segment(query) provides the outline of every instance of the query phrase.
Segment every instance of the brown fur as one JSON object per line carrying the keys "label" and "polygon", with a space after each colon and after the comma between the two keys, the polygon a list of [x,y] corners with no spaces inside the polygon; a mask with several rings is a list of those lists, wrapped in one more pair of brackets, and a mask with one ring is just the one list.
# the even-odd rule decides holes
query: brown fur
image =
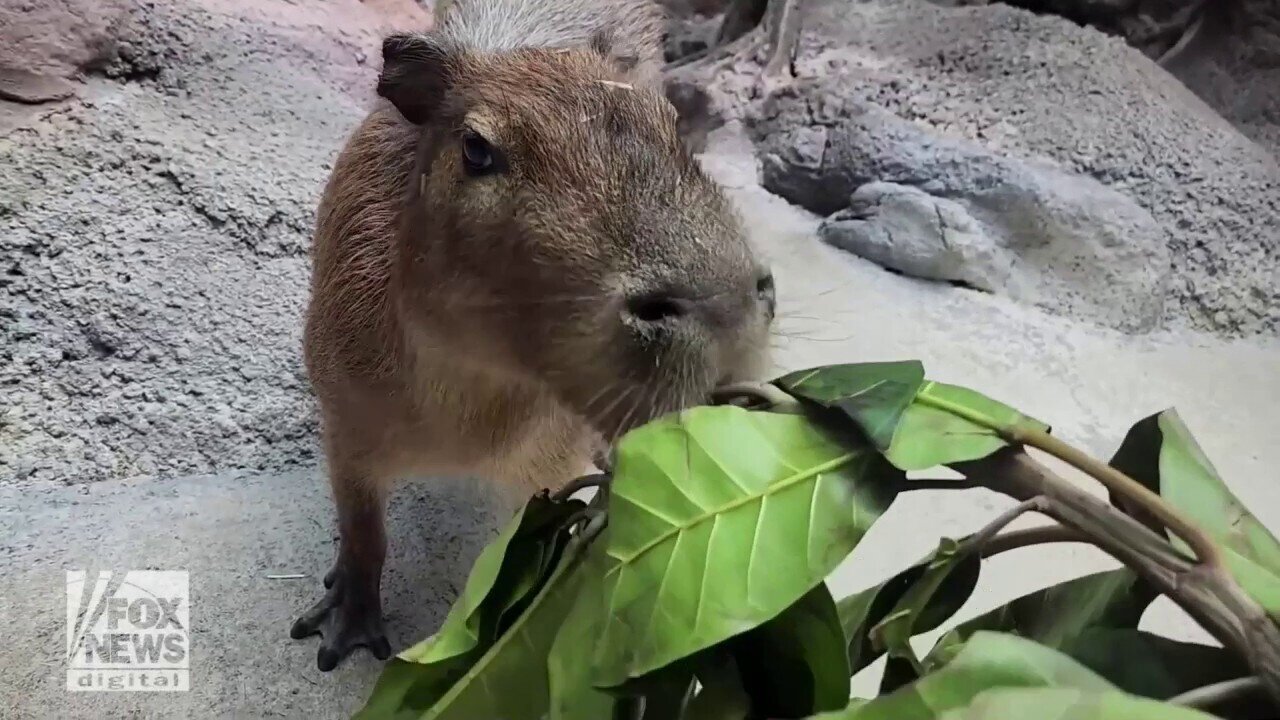
{"label": "brown fur", "polygon": [[[327,635],[321,649],[343,654],[362,639],[354,624],[377,636],[381,621],[353,617],[378,611],[377,588],[385,546],[381,516],[390,482],[420,474],[493,479],[510,504],[565,481],[588,467],[593,447],[656,415],[697,402],[718,382],[754,374],[761,367],[772,310],[760,301],[760,269],[743,238],[741,224],[723,193],[702,173],[677,136],[675,111],[655,87],[652,63],[629,50],[621,60],[604,33],[573,46],[477,52],[445,33],[439,36],[395,36],[387,41],[380,94],[390,99],[359,125],[338,158],[320,204],[314,245],[312,291],[305,332],[306,367],[319,400],[342,541],[332,595],[359,594],[360,599],[327,598],[294,628]],[[476,178],[463,173],[459,139],[465,128],[478,133],[502,153],[503,172]],[[635,297],[654,295],[686,298],[690,312],[672,325],[652,325],[628,309]],[[331,628],[323,624],[329,609],[340,615]]]}

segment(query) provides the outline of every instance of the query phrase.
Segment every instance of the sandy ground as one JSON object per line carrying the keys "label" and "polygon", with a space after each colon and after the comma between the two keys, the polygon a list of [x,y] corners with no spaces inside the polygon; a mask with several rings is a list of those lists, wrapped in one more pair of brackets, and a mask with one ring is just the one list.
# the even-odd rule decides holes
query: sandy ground
{"label": "sandy ground", "polygon": [[[286,632],[291,618],[313,600],[333,551],[331,509],[319,467],[276,474],[235,473],[69,486],[44,481],[0,488],[0,619],[11,629],[0,659],[0,687],[6,688],[0,716],[17,718],[128,717],[343,717],[359,706],[377,674],[377,663],[361,652],[330,675],[314,669],[315,639],[291,642]],[[932,378],[968,384],[1053,422],[1057,434],[1098,454],[1110,454],[1130,422],[1170,405],[1177,407],[1238,495],[1269,525],[1280,528],[1280,486],[1272,481],[1280,456],[1272,427],[1280,392],[1280,344],[1273,341],[1223,342],[1208,338],[1128,338],[1017,307],[990,296],[908,280],[823,245],[812,234],[815,220],[753,187],[751,161],[737,154],[743,145],[728,131],[714,138],[708,167],[731,186],[759,245],[775,263],[783,316],[776,352],[781,369],[838,361],[922,358]],[[64,570],[79,567],[187,569],[192,583],[193,689],[185,694],[76,694],[64,690]],[[441,619],[495,520],[472,496],[451,486],[422,483],[405,488],[392,504],[392,551],[384,583],[388,624],[397,649],[427,635]],[[924,492],[903,496],[831,581],[838,596],[875,583],[933,549],[940,534],[959,535],[979,527],[1009,502],[989,492]],[[1111,561],[1079,545],[1010,553],[988,564],[981,587],[961,614],[962,619],[1045,583],[1108,567]],[[1175,608],[1158,604],[1146,625],[1182,637],[1203,637]],[[878,664],[856,678],[855,691],[871,693]],[[305,580],[271,580],[272,573],[306,573]]]}

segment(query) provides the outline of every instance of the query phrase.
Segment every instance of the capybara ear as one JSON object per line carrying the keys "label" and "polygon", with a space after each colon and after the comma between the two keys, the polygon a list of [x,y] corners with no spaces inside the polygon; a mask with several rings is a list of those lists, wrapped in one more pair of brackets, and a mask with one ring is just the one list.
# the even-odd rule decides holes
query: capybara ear
{"label": "capybara ear", "polygon": [[597,30],[590,37],[588,45],[595,52],[613,62],[619,72],[625,75],[631,73],[639,64],[639,58],[633,48],[629,48],[617,34],[617,30],[611,27]]}
{"label": "capybara ear", "polygon": [[452,60],[452,53],[447,45],[434,35],[423,33],[395,33],[384,38],[382,50],[383,64],[376,92],[391,102],[409,122],[420,124],[429,121],[441,103],[448,86]]}

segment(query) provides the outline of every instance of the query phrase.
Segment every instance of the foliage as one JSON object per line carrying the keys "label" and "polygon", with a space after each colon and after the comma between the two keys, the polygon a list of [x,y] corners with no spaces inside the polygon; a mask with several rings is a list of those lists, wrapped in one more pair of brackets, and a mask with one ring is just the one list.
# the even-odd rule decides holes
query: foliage
{"label": "foliage", "polygon": [[[820,367],[788,375],[762,389],[752,410],[730,404],[692,408],[634,429],[619,442],[611,480],[590,503],[536,495],[480,555],[462,593],[438,633],[390,661],[358,717],[490,720],[728,720],[801,718],[833,720],[966,720],[1039,717],[1142,720],[1275,717],[1274,668],[1268,664],[1280,605],[1280,544],[1228,489],[1175,413],[1166,411],[1137,422],[1104,473],[1051,436],[1046,424],[970,389],[928,380],[918,361]],[[851,553],[899,494],[921,487],[962,489],[1026,469],[1028,445],[1054,453],[1109,484],[1112,505],[1081,503],[1047,470],[1032,473],[1062,493],[1024,491],[1028,484],[989,483],[1024,502],[970,537],[940,538],[936,551],[881,583],[837,600],[824,581]],[[948,623],[973,594],[994,537],[1019,547],[1000,529],[1022,511],[1041,513],[1116,555],[1129,566],[1046,587],[952,627],[921,657],[917,636]],[[1176,641],[1137,629],[1153,599],[1166,593],[1210,628],[1245,627],[1216,646]],[[1168,517],[1183,517],[1221,551],[1224,569],[1188,560],[1185,534],[1165,531]],[[850,678],[883,655],[888,659],[877,698],[850,698]],[[966,481],[908,481],[906,473],[942,466],[959,471]],[[1113,536],[1142,538],[1143,551],[1119,552]],[[1054,539],[1027,534],[1026,544]]]}

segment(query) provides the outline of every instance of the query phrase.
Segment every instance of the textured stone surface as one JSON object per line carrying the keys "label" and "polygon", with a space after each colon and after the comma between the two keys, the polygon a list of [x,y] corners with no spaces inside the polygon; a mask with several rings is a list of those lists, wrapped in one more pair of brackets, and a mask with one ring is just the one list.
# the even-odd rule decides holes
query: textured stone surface
{"label": "textured stone surface", "polygon": [[[1245,136],[1187,88],[1124,41],[1056,17],[1039,16],[998,3],[975,7],[943,8],[922,0],[876,0],[854,4],[837,0],[810,0],[799,47],[798,84],[821,83],[833,103],[863,102],[880,107],[938,137],[972,140],[998,156],[1052,162],[1063,170],[1091,177],[1132,199],[1151,214],[1167,234],[1171,261],[1166,314],[1167,323],[1233,336],[1280,331],[1280,167],[1271,153]],[[727,118],[760,111],[759,54],[720,64],[716,76],[707,79],[704,66],[682,68],[682,80],[708,79],[711,94]],[[814,145],[822,132],[810,117],[794,117],[796,140]],[[843,192],[822,192],[805,206],[826,214],[848,196]],[[1257,115],[1257,131],[1280,126],[1276,116]]]}
{"label": "textured stone surface", "polygon": [[0,137],[0,370],[0,482],[40,479],[80,482],[112,478],[287,466],[314,458],[316,421],[300,363],[300,323],[306,297],[307,253],[314,209],[330,163],[371,97],[382,27],[423,27],[428,16],[411,1],[309,3],[181,0],[132,4],[116,52],[67,105]]}
{"label": "textured stone surface", "polygon": [[1072,316],[1130,331],[1147,331],[1160,324],[1170,265],[1166,234],[1145,209],[1126,196],[1086,176],[997,156],[975,143],[937,137],[872,105],[834,101],[824,83],[777,93],[767,100],[753,129],[762,158],[764,186],[792,202],[831,216],[821,231],[825,240],[890,268],[921,277],[957,281]]}

